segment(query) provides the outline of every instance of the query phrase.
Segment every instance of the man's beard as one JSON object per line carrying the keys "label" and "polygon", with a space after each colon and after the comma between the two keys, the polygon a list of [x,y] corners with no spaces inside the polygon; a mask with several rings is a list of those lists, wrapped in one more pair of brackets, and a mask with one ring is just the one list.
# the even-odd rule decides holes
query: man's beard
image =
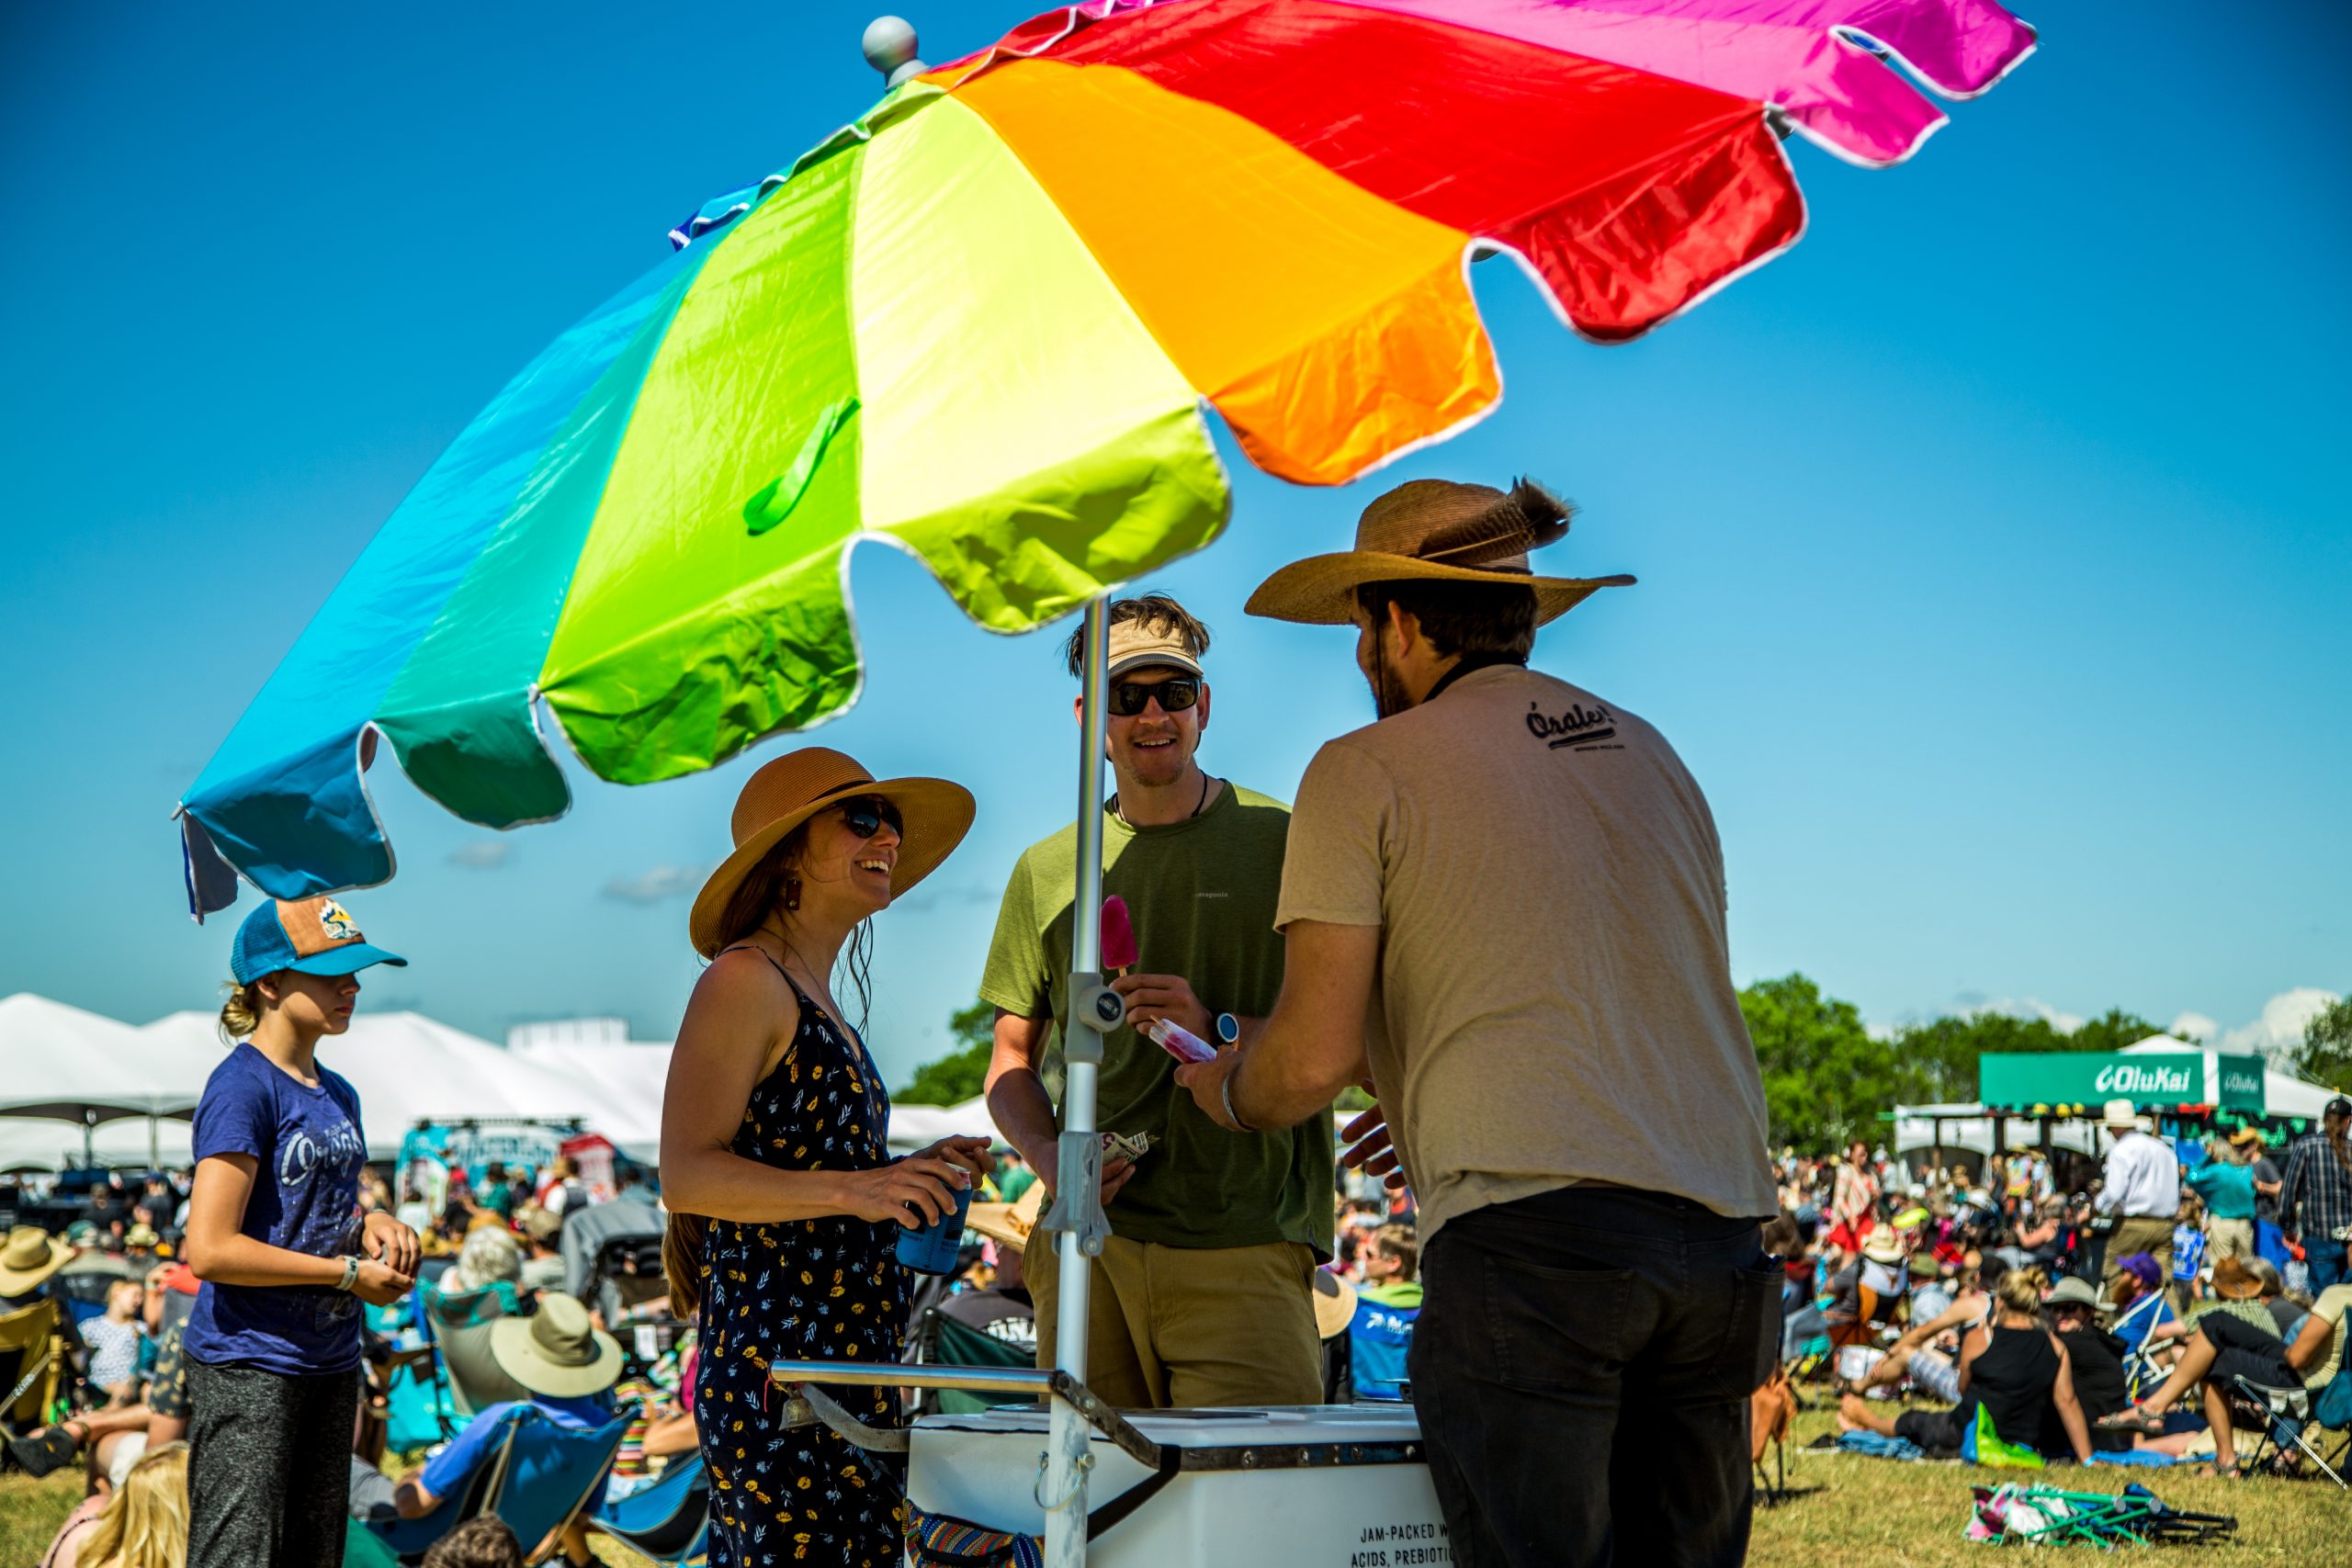
{"label": "man's beard", "polygon": [[1374,644],[1373,668],[1366,675],[1377,718],[1384,719],[1408,711],[1414,705],[1398,674],[1387,666],[1383,644],[1375,637]]}

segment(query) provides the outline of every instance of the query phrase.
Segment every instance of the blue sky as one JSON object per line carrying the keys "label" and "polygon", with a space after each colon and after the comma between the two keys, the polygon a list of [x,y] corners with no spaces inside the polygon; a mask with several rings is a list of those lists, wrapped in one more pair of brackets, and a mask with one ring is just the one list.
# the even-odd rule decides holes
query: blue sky
{"label": "blue sky", "polygon": [[[2351,989],[2352,547],[2344,482],[2352,109],[2339,81],[2352,25],[2336,6],[2271,19],[2250,48],[2200,6],[2037,8],[2043,50],[1898,170],[1866,173],[1796,145],[1813,226],[1796,250],[1644,342],[1603,350],[1566,334],[1510,266],[1476,269],[1510,392],[1498,413],[1455,442],[1340,491],[1294,490],[1236,466],[1237,520],[1222,542],[1158,577],[1216,628],[1210,769],[1286,796],[1317,742],[1370,716],[1344,635],[1247,621],[1239,602],[1282,560],[1342,545],[1363,503],[1394,479],[1541,477],[1584,508],[1556,569],[1640,574],[1544,633],[1536,661],[1661,725],[1710,794],[1726,843],[1739,978],[1803,969],[1882,1022],[1990,1002],[2253,1027],[2284,992]],[[168,810],[338,577],[438,451],[538,346],[665,252],[664,230],[706,197],[786,163],[876,95],[855,45],[870,6],[10,6],[0,19],[0,310],[5,310],[6,615],[0,617],[0,793],[14,895],[0,914],[0,993],[30,989],[134,1021],[213,1002],[231,930],[187,921]],[[381,766],[373,782],[402,868],[392,885],[349,900],[373,936],[414,959],[369,992],[494,1037],[519,1019],[613,1011],[667,1039],[694,977],[684,897],[724,850],[727,809],[747,768],[787,739],[703,777],[633,791],[580,776],[567,820],[497,837],[458,824]],[[895,1079],[943,1044],[944,1015],[970,997],[1012,856],[1072,815],[1074,743],[1055,633],[1012,640],[979,633],[909,560],[869,547],[853,573],[870,671],[865,702],[819,737],[884,772],[942,772],[976,788],[981,822],[955,862],[881,924],[873,1043]],[[976,46],[1021,17],[1019,7],[922,5],[912,14],[933,60]]]}

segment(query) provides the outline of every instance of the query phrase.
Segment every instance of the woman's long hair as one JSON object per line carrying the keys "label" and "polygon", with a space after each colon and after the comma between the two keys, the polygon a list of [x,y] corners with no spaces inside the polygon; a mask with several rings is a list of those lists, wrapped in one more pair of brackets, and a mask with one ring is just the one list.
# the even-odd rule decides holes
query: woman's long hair
{"label": "woman's long hair", "polygon": [[[794,953],[792,906],[797,905],[799,861],[806,845],[805,823],[782,839],[745,875],[728,901],[720,923],[720,951],[741,944],[776,917],[783,928],[779,935],[788,953]],[[663,1237],[663,1266],[672,1310],[681,1319],[693,1316],[701,1303],[701,1275],[708,1222],[706,1216],[673,1211],[668,1216]],[[870,919],[855,926],[836,966],[836,976],[845,970],[861,1006],[856,1030],[862,1039],[870,1015],[873,928]]]}
{"label": "woman's long hair", "polygon": [[188,1546],[187,1443],[175,1441],[146,1454],[134,1463],[78,1553],[78,1561],[129,1568],[184,1568]]}

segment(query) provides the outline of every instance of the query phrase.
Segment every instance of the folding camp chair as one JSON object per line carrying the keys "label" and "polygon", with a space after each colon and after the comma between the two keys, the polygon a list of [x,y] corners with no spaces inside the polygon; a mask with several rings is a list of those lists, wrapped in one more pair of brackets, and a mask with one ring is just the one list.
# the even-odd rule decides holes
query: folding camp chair
{"label": "folding camp chair", "polygon": [[688,1454],[674,1459],[655,1483],[628,1498],[610,1503],[586,1521],[591,1531],[607,1535],[663,1568],[673,1568],[705,1555],[708,1545],[710,1479],[699,1455]]}
{"label": "folding camp chair", "polygon": [[458,1526],[489,1510],[498,1496],[507,1469],[517,1429],[526,1411],[521,1406],[501,1417],[502,1428],[484,1461],[470,1476],[464,1489],[449,1497],[430,1513],[418,1518],[370,1521],[373,1532],[408,1563],[420,1561],[427,1549]]}
{"label": "folding camp chair", "polygon": [[2154,1357],[2148,1338],[2163,1311],[2165,1299],[2161,1292],[2149,1292],[2116,1319],[2109,1330],[2132,1347],[2124,1358],[2128,1397],[2138,1401],[2162,1383],[2169,1370]]}
{"label": "folding camp chair", "polygon": [[419,1327],[434,1347],[458,1414],[468,1416],[496,1403],[527,1401],[530,1393],[497,1365],[489,1347],[494,1323],[508,1314],[508,1298],[492,1286],[454,1294],[419,1291]]}
{"label": "folding camp chair", "polygon": [[[917,1330],[915,1363],[978,1367],[1033,1367],[1035,1351],[1006,1341],[931,1309],[925,1312]],[[1004,1402],[956,1390],[934,1389],[924,1391],[917,1415],[970,1414]]]}
{"label": "folding camp chair", "polygon": [[487,1506],[513,1529],[529,1563],[542,1562],[557,1548],[553,1536],[577,1516],[605,1480],[636,1409],[627,1406],[606,1426],[584,1429],[562,1426],[535,1407],[523,1408],[509,1449],[501,1484]]}
{"label": "folding camp chair", "polygon": [[2260,1465],[2265,1447],[2274,1447],[2283,1452],[2290,1443],[2312,1461],[2343,1490],[2352,1489],[2308,1435],[2313,1417],[2311,1396],[2301,1384],[2283,1386],[2260,1385],[2240,1373],[2232,1378],[2232,1391],[2236,1400],[2259,1416],[2262,1434],[2248,1469]]}
{"label": "folding camp chair", "polygon": [[21,1434],[44,1426],[55,1402],[63,1367],[60,1337],[61,1312],[56,1301],[45,1300],[0,1317],[0,1424]]}

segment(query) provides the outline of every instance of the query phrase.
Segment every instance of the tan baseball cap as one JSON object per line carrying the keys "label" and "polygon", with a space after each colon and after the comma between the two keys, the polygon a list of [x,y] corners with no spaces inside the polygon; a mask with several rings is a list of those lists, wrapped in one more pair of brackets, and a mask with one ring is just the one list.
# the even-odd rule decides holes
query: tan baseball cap
{"label": "tan baseball cap", "polygon": [[1107,679],[1116,680],[1130,670],[1168,666],[1199,677],[1204,673],[1196,657],[1188,650],[1179,631],[1172,625],[1150,626],[1142,619],[1125,621],[1109,629]]}

